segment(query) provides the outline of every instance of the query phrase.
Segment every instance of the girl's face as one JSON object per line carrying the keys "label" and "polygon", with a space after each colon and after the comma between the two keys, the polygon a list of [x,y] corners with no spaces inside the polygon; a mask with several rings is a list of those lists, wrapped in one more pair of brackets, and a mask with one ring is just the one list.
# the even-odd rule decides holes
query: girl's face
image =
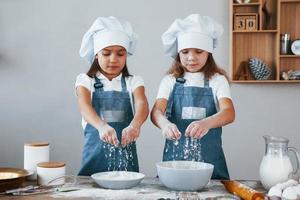
{"label": "girl's face", "polygon": [[206,51],[200,49],[192,48],[186,48],[188,49],[184,49],[179,52],[179,55],[181,63],[187,72],[199,72],[203,67],[206,63],[209,53]]}
{"label": "girl's face", "polygon": [[123,46],[113,45],[115,46],[110,46],[102,49],[102,50],[97,53],[97,56],[98,62],[103,72],[102,72],[107,78],[111,80],[113,78],[117,77],[122,71],[124,67],[126,62],[127,54],[126,50]]}

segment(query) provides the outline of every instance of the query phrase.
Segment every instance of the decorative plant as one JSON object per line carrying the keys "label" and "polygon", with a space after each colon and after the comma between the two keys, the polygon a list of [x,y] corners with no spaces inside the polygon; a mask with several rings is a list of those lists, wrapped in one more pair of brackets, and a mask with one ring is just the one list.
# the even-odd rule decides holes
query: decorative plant
{"label": "decorative plant", "polygon": [[253,76],[256,80],[267,80],[271,74],[271,70],[264,62],[257,58],[252,58],[250,59],[249,60],[249,64],[250,70]]}

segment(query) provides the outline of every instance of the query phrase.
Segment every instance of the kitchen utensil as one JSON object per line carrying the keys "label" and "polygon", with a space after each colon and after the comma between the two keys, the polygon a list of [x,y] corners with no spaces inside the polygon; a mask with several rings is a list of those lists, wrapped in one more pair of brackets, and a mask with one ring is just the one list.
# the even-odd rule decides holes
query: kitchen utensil
{"label": "kitchen utensil", "polygon": [[131,188],[137,185],[142,181],[145,176],[144,174],[135,172],[123,171],[110,171],[108,172],[103,172],[92,174],[91,176],[97,184],[101,187],[111,189],[126,189]]}
{"label": "kitchen utensil", "polygon": [[290,44],[290,34],[286,34],[288,33],[280,35],[281,38],[280,43],[280,53],[284,55],[285,54],[289,54]]}
{"label": "kitchen utensil", "polygon": [[160,181],[167,187],[171,189],[177,190],[188,191],[193,191],[202,189],[208,183],[211,178],[213,172],[214,166],[208,163],[191,161],[167,161],[163,162],[156,163],[157,170]]}
{"label": "kitchen utensil", "polygon": [[20,196],[24,196],[40,194],[44,194],[54,192],[65,192],[79,190],[79,188],[64,188],[63,185],[59,185],[43,186],[36,186],[30,185],[28,186],[23,188],[19,188],[5,191],[6,192],[0,193],[2,195],[9,195]]}
{"label": "kitchen utensil", "polygon": [[221,182],[229,192],[240,197],[241,198],[245,200],[264,200],[265,195],[264,194],[253,189],[237,181],[229,180],[223,180]]}
{"label": "kitchen utensil", "polygon": [[[0,195],[5,195],[24,196],[42,194],[54,192],[67,192],[79,190],[81,188],[77,187],[78,181],[77,183],[77,178],[82,179],[86,179],[82,177],[79,177],[72,175],[64,175],[66,176],[59,177],[54,179],[50,181],[48,185],[37,186],[35,185],[31,185],[24,187],[8,190],[5,191],[0,193]],[[61,184],[61,180],[65,180],[65,183]],[[84,184],[87,182],[83,182],[79,181],[80,183]]]}
{"label": "kitchen utensil", "polygon": [[31,185],[21,188],[14,189],[10,190],[6,190],[5,192],[1,193],[1,195],[8,195],[21,196],[37,194],[41,194],[48,193],[53,191],[57,191],[56,190],[57,187],[50,186],[52,187],[46,186],[36,186]]}
{"label": "kitchen utensil", "polygon": [[300,39],[298,40],[293,41],[292,46],[291,44],[291,49],[292,53],[296,55],[300,55]]}
{"label": "kitchen utensil", "polygon": [[24,181],[27,176],[32,175],[28,171],[24,169],[12,168],[0,168],[0,192],[20,187]]}
{"label": "kitchen utensil", "polygon": [[[297,176],[297,173],[299,169],[299,154],[296,148],[288,147],[289,140],[285,138],[281,137],[277,137],[266,135],[262,137],[264,137],[265,141],[265,154],[261,162],[260,167],[260,179],[263,185],[266,189],[270,189],[270,188],[278,183],[287,181],[289,178],[293,178]],[[293,169],[291,161],[288,155],[288,150],[295,154],[297,166]]]}

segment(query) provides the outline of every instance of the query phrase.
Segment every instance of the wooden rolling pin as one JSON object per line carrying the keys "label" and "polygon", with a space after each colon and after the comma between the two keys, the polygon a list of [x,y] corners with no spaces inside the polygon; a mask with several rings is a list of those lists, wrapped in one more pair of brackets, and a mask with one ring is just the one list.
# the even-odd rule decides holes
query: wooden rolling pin
{"label": "wooden rolling pin", "polygon": [[223,180],[222,183],[229,192],[245,200],[264,200],[265,195],[264,194],[253,189],[237,181],[229,180]]}

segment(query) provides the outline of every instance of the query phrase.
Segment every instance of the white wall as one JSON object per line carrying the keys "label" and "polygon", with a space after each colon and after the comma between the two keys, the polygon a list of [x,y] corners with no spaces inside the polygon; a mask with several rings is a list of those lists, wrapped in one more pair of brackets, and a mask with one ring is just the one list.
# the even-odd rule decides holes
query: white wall
{"label": "white wall", "polygon": [[[160,36],[172,22],[176,18],[182,18],[192,13],[198,13],[212,16],[224,25],[225,31],[215,55],[217,62],[228,71],[228,20],[228,1],[222,0],[188,0],[184,1],[162,0],[142,1],[138,0],[124,1],[112,0],[108,1],[100,0],[87,0],[83,1],[67,0],[1,0],[0,6],[0,166],[23,167],[23,146],[24,142],[39,140],[51,142],[51,159],[67,162],[68,173],[77,173],[80,164],[83,141],[83,136],[80,124],[80,116],[73,88],[76,75],[87,71],[88,65],[79,57],[78,52],[83,34],[89,27],[96,17],[113,15],[130,21],[139,35],[139,41],[136,54],[128,59],[130,73],[142,75],[145,81],[147,96],[152,107],[160,81],[172,60],[163,54]],[[264,142],[262,136],[268,134],[285,136],[291,140],[290,144],[300,149],[300,95],[299,84],[232,84],[232,94],[234,99],[236,111],[236,121],[223,129],[223,142],[231,177],[241,179],[257,179],[259,164],[264,152]],[[149,176],[156,176],[154,163],[161,160],[163,144],[163,139],[158,129],[154,127],[148,119],[142,130],[142,134],[138,142],[138,149],[141,171]]]}

